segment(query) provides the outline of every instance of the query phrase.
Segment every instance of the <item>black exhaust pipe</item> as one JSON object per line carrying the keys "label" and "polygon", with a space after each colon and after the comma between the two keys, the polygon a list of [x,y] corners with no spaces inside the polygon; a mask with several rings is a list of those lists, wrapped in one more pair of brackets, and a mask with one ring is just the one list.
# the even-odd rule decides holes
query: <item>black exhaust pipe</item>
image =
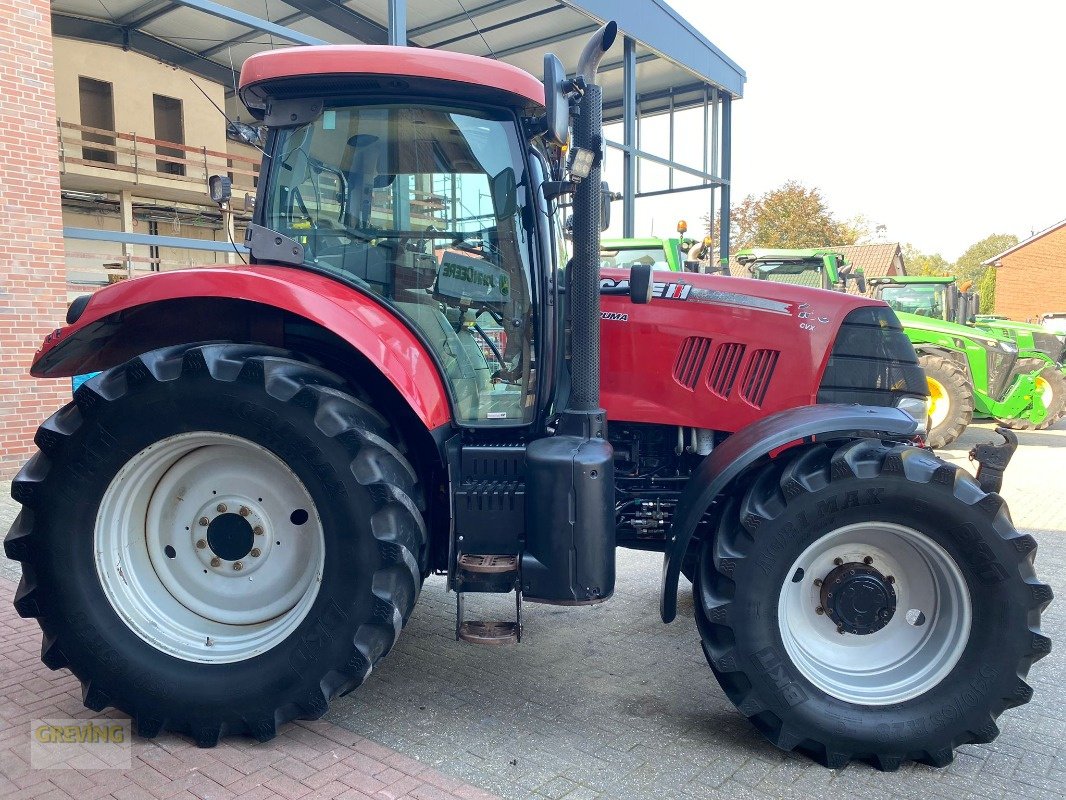
{"label": "black exhaust pipe", "polygon": [[617,25],[611,21],[598,30],[581,54],[578,70],[586,86],[573,127],[573,147],[595,152],[594,166],[577,187],[573,197],[573,263],[568,271],[571,333],[571,391],[566,410],[562,412],[554,435],[532,441],[526,449],[526,541],[521,563],[523,594],[529,601],[570,605],[596,604],[612,596],[615,580],[614,464],[612,447],[606,439],[606,414],[600,406],[600,365],[599,220],[601,173],[599,158],[602,148],[602,92],[594,82],[597,65],[616,37]]}
{"label": "black exhaust pipe", "polygon": [[573,233],[574,253],[568,289],[571,305],[572,360],[571,365],[572,388],[568,411],[581,413],[600,412],[600,301],[599,278],[601,167],[599,155],[602,151],[602,88],[595,84],[596,73],[601,59],[614,42],[617,32],[617,24],[609,21],[593,35],[581,53],[577,75],[586,85],[573,126],[573,147],[591,151],[597,154],[591,171],[578,185],[573,197]]}

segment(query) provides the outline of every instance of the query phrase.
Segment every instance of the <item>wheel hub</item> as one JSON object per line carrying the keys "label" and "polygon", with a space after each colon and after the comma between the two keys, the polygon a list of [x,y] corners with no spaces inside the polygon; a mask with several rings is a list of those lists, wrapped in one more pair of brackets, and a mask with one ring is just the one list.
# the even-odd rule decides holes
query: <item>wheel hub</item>
{"label": "wheel hub", "polygon": [[851,562],[839,565],[823,579],[820,594],[821,607],[842,633],[866,635],[879,631],[890,622],[895,612],[897,601],[892,583],[876,568],[865,563]]}
{"label": "wheel hub", "polygon": [[209,523],[206,536],[209,547],[219,558],[228,561],[237,561],[246,557],[252,549],[255,537],[252,526],[246,518],[237,513],[223,513]]}

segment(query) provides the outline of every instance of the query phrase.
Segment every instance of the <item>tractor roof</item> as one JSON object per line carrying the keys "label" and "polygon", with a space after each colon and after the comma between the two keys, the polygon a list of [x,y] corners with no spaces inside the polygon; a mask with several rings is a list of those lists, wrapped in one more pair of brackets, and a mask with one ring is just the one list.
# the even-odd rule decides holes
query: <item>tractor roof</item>
{"label": "tractor roof", "polygon": [[[326,45],[322,46],[294,47],[258,53],[246,59],[241,70],[240,93],[243,99],[248,91],[256,85],[289,79],[346,76],[385,76],[403,79],[424,79],[466,85],[466,92],[471,93],[471,88],[501,92],[521,100],[523,105],[545,105],[543,83],[524,70],[499,61],[460,53],[425,48],[357,45]],[[399,95],[403,94],[403,87],[383,85],[380,89]]]}
{"label": "tractor roof", "polygon": [[643,249],[664,247],[672,240],[655,237],[645,237],[643,238],[629,238],[607,239],[601,240],[601,248],[605,249],[616,250]]}
{"label": "tractor roof", "polygon": [[842,258],[840,253],[836,250],[819,248],[797,249],[749,248],[736,253],[736,258],[743,263],[760,260],[791,261],[797,261],[813,259],[820,259],[827,255],[834,255]]}
{"label": "tractor roof", "polygon": [[885,284],[953,284],[957,279],[953,276],[898,276],[891,276],[879,277],[870,279],[870,282],[878,285]]}

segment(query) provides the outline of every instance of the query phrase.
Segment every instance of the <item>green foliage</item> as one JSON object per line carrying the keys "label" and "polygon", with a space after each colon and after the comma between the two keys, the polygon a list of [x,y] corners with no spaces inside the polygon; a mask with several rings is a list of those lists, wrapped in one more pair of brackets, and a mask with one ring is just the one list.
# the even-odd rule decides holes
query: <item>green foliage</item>
{"label": "green foliage", "polygon": [[984,278],[987,269],[982,263],[1017,244],[1019,240],[1016,236],[1009,234],[993,234],[971,245],[959,258],[954,265],[954,273],[960,283],[970,279],[976,283]]}
{"label": "green foliage", "polygon": [[[846,221],[839,221],[833,216],[817,188],[810,189],[791,179],[781,186],[760,196],[750,195],[732,208],[730,216],[731,251],[752,247],[791,248],[823,247],[854,244],[869,233],[869,223],[862,216]],[[717,220],[710,233],[718,239]]]}
{"label": "green foliage", "polygon": [[990,314],[994,312],[995,300],[996,278],[997,270],[993,267],[986,267],[984,273],[977,284],[977,290],[980,294],[980,313]]}
{"label": "green foliage", "polygon": [[952,274],[952,265],[938,253],[934,254],[924,254],[913,245],[908,243],[902,246],[902,254],[907,274],[918,276],[943,276]]}

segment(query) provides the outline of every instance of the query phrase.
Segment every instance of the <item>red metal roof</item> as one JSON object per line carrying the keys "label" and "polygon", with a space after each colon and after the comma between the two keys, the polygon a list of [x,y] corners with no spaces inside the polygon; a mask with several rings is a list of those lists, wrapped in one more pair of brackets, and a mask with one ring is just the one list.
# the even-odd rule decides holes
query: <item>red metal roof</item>
{"label": "red metal roof", "polygon": [[254,54],[245,60],[241,71],[240,88],[269,80],[312,75],[367,74],[429,78],[497,88],[540,105],[544,105],[544,91],[542,82],[524,70],[499,61],[455,52],[409,47],[349,45],[327,45],[288,48]]}

